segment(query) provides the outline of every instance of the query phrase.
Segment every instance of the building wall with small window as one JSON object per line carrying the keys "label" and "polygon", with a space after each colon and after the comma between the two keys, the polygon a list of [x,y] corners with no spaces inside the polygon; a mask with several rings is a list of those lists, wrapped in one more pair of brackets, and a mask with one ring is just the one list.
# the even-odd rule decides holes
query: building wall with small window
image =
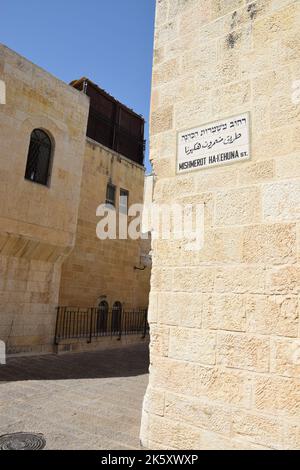
{"label": "building wall with small window", "polygon": [[16,53],[0,45],[0,78],[6,85],[6,104],[0,104],[0,339],[6,343],[8,353],[36,353],[53,351],[57,309],[58,305],[97,307],[105,301],[110,312],[119,301],[123,308],[147,307],[149,287],[150,267],[143,269],[142,260],[143,251],[139,240],[113,240],[101,241],[96,236],[97,217],[96,210],[101,203],[114,205],[116,210],[127,211],[123,200],[119,208],[119,195],[128,196],[129,204],[143,202],[144,172],[143,166],[87,138],[87,126],[90,109],[90,98],[83,92],[60,81]]}
{"label": "building wall with small window", "polygon": [[8,352],[28,352],[48,350],[52,348],[62,262],[74,246],[77,227],[77,219],[89,104],[89,98],[51,75],[4,46],[0,45],[0,78],[6,85],[6,104],[0,104],[0,339],[6,342]]}
{"label": "building wall with small window", "polygon": [[[94,307],[99,305],[99,299],[107,301],[110,310],[116,302],[121,302],[123,308],[147,308],[150,284],[150,267],[143,264],[143,255],[149,253],[151,243],[150,239],[142,244],[140,240],[124,239],[125,240],[114,239],[101,240],[97,237],[96,228],[101,218],[96,215],[97,207],[102,204],[111,205],[115,211],[118,219],[120,213],[125,216],[127,198],[127,208],[133,204],[143,204],[145,168],[100,144],[88,138],[86,142],[77,230],[75,248],[63,264],[60,293],[60,305],[84,307]],[[128,224],[133,219],[129,217]]]}

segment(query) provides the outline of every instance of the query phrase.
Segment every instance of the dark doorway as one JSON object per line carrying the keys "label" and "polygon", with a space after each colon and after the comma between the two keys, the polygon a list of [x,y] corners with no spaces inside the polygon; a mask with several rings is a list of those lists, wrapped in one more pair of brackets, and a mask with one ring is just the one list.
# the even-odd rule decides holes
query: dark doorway
{"label": "dark doorway", "polygon": [[109,310],[109,306],[107,302],[108,301],[102,300],[99,304],[97,315],[97,333],[99,334],[108,332],[107,331],[108,318]]}
{"label": "dark doorway", "polygon": [[121,329],[121,322],[122,310],[122,306],[121,302],[118,301],[114,303],[112,311],[112,332],[115,333],[119,332]]}

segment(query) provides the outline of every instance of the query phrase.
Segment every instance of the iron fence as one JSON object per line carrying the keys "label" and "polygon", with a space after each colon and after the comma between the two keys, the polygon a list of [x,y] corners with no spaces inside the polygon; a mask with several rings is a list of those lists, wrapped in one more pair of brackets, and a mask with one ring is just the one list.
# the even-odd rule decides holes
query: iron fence
{"label": "iron fence", "polygon": [[142,338],[145,338],[149,331],[149,327],[147,317],[147,309],[124,310],[118,308],[110,310],[101,307],[91,308],[83,308],[61,307],[57,307],[57,314],[55,336],[55,344],[58,345],[60,341],[71,339],[82,339],[86,338],[88,343],[92,342],[92,338],[106,337],[111,336],[120,339],[124,335],[137,335],[141,334]]}

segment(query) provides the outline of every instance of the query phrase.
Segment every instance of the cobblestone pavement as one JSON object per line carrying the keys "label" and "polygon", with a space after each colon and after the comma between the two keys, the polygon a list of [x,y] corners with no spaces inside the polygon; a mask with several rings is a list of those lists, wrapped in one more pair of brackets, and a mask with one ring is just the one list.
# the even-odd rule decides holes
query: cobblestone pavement
{"label": "cobblestone pavement", "polygon": [[142,403],[148,380],[148,345],[144,343],[111,350],[61,355],[47,355],[35,357],[19,357],[9,358],[6,366],[0,366],[0,435],[17,432],[43,433],[47,441],[46,449],[115,450],[139,448],[139,432]]}

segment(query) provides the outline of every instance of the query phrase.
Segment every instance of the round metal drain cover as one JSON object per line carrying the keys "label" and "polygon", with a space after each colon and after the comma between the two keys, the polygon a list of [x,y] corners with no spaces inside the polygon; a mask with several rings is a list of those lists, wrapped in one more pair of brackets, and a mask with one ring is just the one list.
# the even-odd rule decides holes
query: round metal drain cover
{"label": "round metal drain cover", "polygon": [[0,450],[42,450],[46,444],[46,440],[42,434],[22,433],[15,433],[13,434],[9,434],[0,436]]}

